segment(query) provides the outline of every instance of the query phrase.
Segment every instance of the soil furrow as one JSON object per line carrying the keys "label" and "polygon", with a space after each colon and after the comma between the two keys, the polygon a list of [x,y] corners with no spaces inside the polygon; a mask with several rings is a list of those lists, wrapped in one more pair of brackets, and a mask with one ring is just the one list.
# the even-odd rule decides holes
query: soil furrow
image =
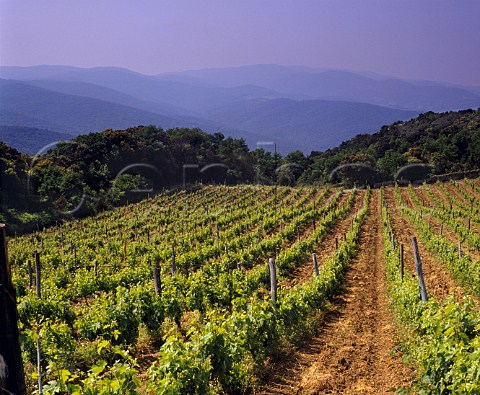
{"label": "soil furrow", "polygon": [[345,276],[344,289],[332,299],[324,318],[319,325],[319,335],[309,341],[297,351],[276,365],[275,372],[263,389],[262,394],[377,394],[394,393],[397,387],[409,384],[415,372],[403,363],[402,358],[393,352],[396,339],[393,316],[390,311],[387,297],[383,259],[383,243],[380,204],[380,194],[377,190],[372,193],[369,215],[363,227],[357,256],[353,260]]}
{"label": "soil furrow", "polygon": [[[451,243],[455,245],[461,240],[461,236],[449,225],[445,225],[442,220],[432,216],[427,213],[424,217],[424,221],[429,224],[435,229],[438,234],[440,233],[440,229],[442,229],[442,235]],[[467,244],[463,244],[462,248],[467,250],[467,253],[475,260],[480,260],[480,252]],[[461,218],[457,218],[455,222],[460,223],[466,227],[465,220]],[[415,189],[415,193],[422,199],[422,193],[421,189]],[[421,206],[415,206],[417,210],[420,210]]]}
{"label": "soil furrow", "polygon": [[[321,268],[322,263],[330,259],[334,254],[336,250],[336,239],[338,239],[338,244],[342,243],[343,238],[343,234],[347,233],[351,226],[352,220],[357,213],[362,208],[365,191],[358,191],[356,196],[354,205],[346,217],[338,221],[330,231],[325,236],[316,249],[318,264]],[[294,269],[284,285],[292,286],[307,281],[312,277],[314,272],[312,259],[311,256],[303,264]]]}
{"label": "soil furrow", "polygon": [[[425,249],[419,237],[417,237],[418,246],[421,259],[427,292],[430,295],[434,295],[437,299],[442,300],[452,294],[463,296],[464,291],[451,276],[447,269],[434,257]],[[397,205],[393,189],[386,189],[385,194],[393,230],[397,242],[404,245],[405,268],[406,266],[413,276],[416,272],[411,243],[411,238],[418,235],[409,221],[401,212]]]}

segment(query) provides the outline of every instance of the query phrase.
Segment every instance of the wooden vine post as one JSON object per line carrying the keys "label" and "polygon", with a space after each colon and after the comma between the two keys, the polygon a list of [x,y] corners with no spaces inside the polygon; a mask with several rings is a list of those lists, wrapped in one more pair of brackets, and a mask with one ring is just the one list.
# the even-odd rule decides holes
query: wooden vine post
{"label": "wooden vine post", "polygon": [[162,295],[161,294],[161,286],[160,271],[160,267],[156,266],[158,267],[155,267],[153,272],[154,280],[154,286],[155,294],[158,296]]}
{"label": "wooden vine post", "polygon": [[277,281],[276,272],[275,259],[273,258],[269,258],[268,264],[269,266],[270,274],[271,294],[271,298],[273,302],[276,302],[277,298]]}
{"label": "wooden vine post", "polygon": [[400,276],[402,281],[403,281],[404,275],[404,245],[402,244],[400,244]]}
{"label": "wooden vine post", "polygon": [[26,391],[23,366],[17,323],[17,311],[16,296],[11,277],[11,272],[8,257],[6,231],[5,225],[0,223],[0,393],[10,393],[24,395]]}
{"label": "wooden vine post", "polygon": [[319,271],[318,264],[317,260],[316,253],[313,253],[313,261],[315,276],[318,277],[319,275]]}
{"label": "wooden vine post", "polygon": [[422,267],[422,263],[421,261],[417,243],[416,237],[412,237],[411,242],[412,240],[412,246],[416,267],[417,274],[420,288],[420,293],[422,301],[426,302],[428,299],[427,293],[424,280]]}
{"label": "wooden vine post", "polygon": [[176,271],[176,265],[175,252],[175,248],[176,247],[172,246],[172,258],[171,267],[172,275],[174,275]]}
{"label": "wooden vine post", "polygon": [[41,270],[40,253],[36,251],[35,252],[35,270],[36,274],[35,278],[36,288],[36,295],[39,300],[41,297]]}

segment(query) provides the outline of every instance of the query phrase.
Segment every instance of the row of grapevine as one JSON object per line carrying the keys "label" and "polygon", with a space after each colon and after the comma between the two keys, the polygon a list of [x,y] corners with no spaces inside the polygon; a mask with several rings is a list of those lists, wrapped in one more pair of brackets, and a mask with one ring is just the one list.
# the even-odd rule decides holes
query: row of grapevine
{"label": "row of grapevine", "polygon": [[[295,336],[308,330],[308,317],[315,311],[324,306],[326,296],[333,292],[339,285],[342,273],[355,250],[364,218],[367,212],[369,194],[366,193],[364,207],[357,215],[352,228],[336,253],[329,261],[323,263],[318,277],[292,288],[280,288],[277,302],[272,302],[268,296],[262,298],[252,295],[239,295],[233,299],[230,308],[213,307],[203,314],[197,313],[192,319],[187,334],[181,333],[176,326],[172,325],[161,347],[157,360],[150,368],[145,390],[154,393],[160,394],[234,392],[252,386],[252,380],[269,356],[273,355],[285,341],[295,341]],[[85,391],[87,379],[81,384],[68,384],[73,375],[65,370],[56,370],[50,365],[51,372],[57,375],[57,380],[51,382],[47,388],[51,391],[68,388],[70,392]],[[123,382],[139,390],[134,373],[135,369],[134,362],[127,357],[121,362],[116,362],[110,367],[104,363],[96,365],[90,376],[95,372],[110,369],[108,375],[118,374],[120,364],[131,377]],[[102,350],[111,346],[102,342]],[[280,273],[283,266],[279,264]]]}
{"label": "row of grapevine", "polygon": [[[393,231],[385,202],[384,193],[382,189],[382,217],[384,225],[384,254],[388,285],[388,292],[397,317],[401,323],[403,341],[411,361],[416,363],[420,368],[419,375],[415,385],[419,393],[453,394],[477,394],[480,390],[480,320],[472,300],[468,298],[459,302],[450,297],[440,302],[431,297],[428,302],[421,302],[417,281],[406,268],[405,276],[400,276],[400,247],[391,242]],[[427,244],[432,237],[432,250],[441,246],[441,240],[432,235],[415,214],[404,208],[404,212],[414,222],[421,233],[423,242]],[[440,255],[448,258],[448,254],[442,251]],[[459,263],[452,261],[449,267]]]}
{"label": "row of grapevine", "polygon": [[[169,353],[185,352],[190,356],[184,374],[191,374],[202,365],[201,375],[210,391],[217,387],[226,390],[251,387],[256,375],[254,371],[284,342],[293,342],[305,332],[305,323],[298,322],[324,303],[324,296],[334,288],[304,284],[297,289],[288,290],[280,286],[278,303],[272,305],[267,294],[268,270],[264,263],[268,256],[276,256],[280,281],[297,265],[302,264],[335,224],[352,211],[358,192],[332,194],[328,190],[250,187],[244,190],[221,188],[193,192],[189,200],[184,192],[149,200],[106,214],[46,230],[31,237],[17,237],[10,244],[15,286],[20,291],[19,314],[23,347],[29,371],[36,362],[36,338],[40,339],[44,380],[50,382],[45,391],[75,392],[79,388],[86,389],[116,386],[121,382],[139,391],[139,376],[151,383],[153,393],[164,384],[175,394],[175,386],[166,384],[175,371],[161,372],[176,361]],[[132,355],[139,354],[138,342],[141,337],[156,341],[160,348],[157,364],[147,373],[144,368],[140,369]],[[211,352],[201,361],[195,344],[220,328],[245,343],[232,342],[236,350],[226,349],[226,338],[217,345],[218,333],[210,344],[201,346]],[[34,250],[41,251],[42,275],[41,299],[37,297],[29,282],[29,269]],[[363,216],[357,216],[346,242],[341,244],[336,256],[345,265],[352,251],[345,246],[353,246]],[[160,267],[161,295],[156,294],[153,287],[152,268]],[[178,241],[178,224],[185,225],[183,249]],[[175,270],[172,274],[172,245],[175,245]],[[224,361],[232,360],[228,367],[218,365],[221,354]],[[278,324],[278,316],[283,311],[282,326]],[[185,380],[176,376],[178,386]],[[185,391],[201,391],[186,386]]]}
{"label": "row of grapevine", "polygon": [[[417,211],[404,205],[398,186],[395,190],[396,199],[402,213],[410,220],[423,244],[432,255],[436,256],[443,262],[454,278],[456,278],[471,294],[480,296],[480,262],[475,261],[472,257],[467,254],[459,254],[458,249],[458,245],[454,244],[427,223],[424,216]],[[433,216],[440,216],[439,212],[432,209],[424,209]],[[446,216],[444,222],[450,223]],[[474,233],[468,232],[472,237],[474,237]]]}

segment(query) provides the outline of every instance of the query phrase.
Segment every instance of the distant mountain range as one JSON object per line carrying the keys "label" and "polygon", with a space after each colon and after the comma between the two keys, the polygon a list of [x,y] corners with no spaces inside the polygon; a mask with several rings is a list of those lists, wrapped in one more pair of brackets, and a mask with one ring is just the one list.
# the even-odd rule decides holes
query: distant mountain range
{"label": "distant mountain range", "polygon": [[[38,143],[62,136],[73,136],[106,129],[124,129],[131,126],[152,124],[166,129],[176,127],[197,127],[209,132],[219,131],[237,138],[244,137],[253,149],[258,142],[273,141],[283,154],[298,149],[306,152],[322,150],[333,147],[359,133],[370,133],[379,130],[381,126],[399,120],[408,120],[422,112],[455,110],[480,107],[480,89],[476,87],[461,87],[425,81],[407,81],[371,74],[271,65],[257,65],[233,68],[199,70],[149,76],[119,68],[102,68],[84,69],[64,66],[0,67],[0,139],[21,150],[30,153],[38,148]],[[31,128],[32,139],[25,128]],[[17,143],[12,137],[18,132]]]}
{"label": "distant mountain range", "polygon": [[53,132],[49,130],[17,126],[0,126],[0,132],[1,140],[11,147],[15,147],[19,151],[33,156],[40,153],[43,148],[48,147],[48,149],[53,148],[54,143],[61,141],[70,140],[72,136],[63,133]]}

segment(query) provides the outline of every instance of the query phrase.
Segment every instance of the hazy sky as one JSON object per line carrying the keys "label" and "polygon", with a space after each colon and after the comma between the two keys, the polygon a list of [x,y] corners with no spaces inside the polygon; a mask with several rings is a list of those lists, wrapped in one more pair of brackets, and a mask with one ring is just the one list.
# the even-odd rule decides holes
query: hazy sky
{"label": "hazy sky", "polygon": [[269,63],[370,71],[404,78],[438,80],[461,84],[480,85],[480,0],[228,0],[0,0],[0,64],[25,66],[43,64],[57,64],[83,67],[106,66],[118,66],[149,74],[190,69]]}

